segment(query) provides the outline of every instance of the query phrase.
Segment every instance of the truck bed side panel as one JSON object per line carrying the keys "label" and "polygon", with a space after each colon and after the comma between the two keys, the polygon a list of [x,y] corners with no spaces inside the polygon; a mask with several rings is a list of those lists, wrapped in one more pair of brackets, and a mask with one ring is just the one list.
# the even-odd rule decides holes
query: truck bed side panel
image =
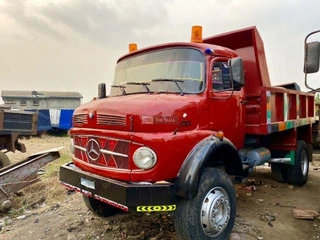
{"label": "truck bed side panel", "polygon": [[261,95],[247,95],[246,112],[246,134],[262,134],[264,135],[291,129],[311,124],[315,121],[314,114],[314,95],[287,89],[274,87],[270,87],[266,88],[262,88]]}

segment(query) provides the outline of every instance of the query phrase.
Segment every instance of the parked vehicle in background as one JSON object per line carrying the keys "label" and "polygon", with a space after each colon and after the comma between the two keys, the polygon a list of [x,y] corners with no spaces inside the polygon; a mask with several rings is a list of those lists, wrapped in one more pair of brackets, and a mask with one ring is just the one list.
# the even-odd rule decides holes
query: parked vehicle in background
{"label": "parked vehicle in background", "polygon": [[[296,84],[289,84],[276,87],[271,87],[262,39],[255,26],[202,39],[202,27],[194,26],[190,43],[169,43],[137,50],[136,43],[129,46],[130,53],[120,58],[117,64],[110,97],[106,96],[105,84],[99,84],[99,99],[83,105],[75,110],[71,129],[73,161],[60,167],[60,182],[68,188],[81,192],[89,209],[101,216],[109,216],[120,212],[135,211],[141,212],[160,211],[175,211],[175,229],[182,239],[228,239],[234,225],[236,214],[236,196],[232,180],[241,181],[246,179],[255,166],[269,164],[276,179],[296,185],[304,185],[308,179],[309,163],[312,159],[311,149],[312,141],[312,125],[314,121],[314,94],[299,91]],[[307,73],[316,63],[309,61],[305,68]]]}
{"label": "parked vehicle in background", "polygon": [[72,121],[72,116],[75,108],[77,108],[81,103],[82,95],[78,92],[52,91],[41,91],[3,90],[1,93],[2,100],[13,109],[16,109],[24,111],[36,112],[38,117],[38,134],[45,132],[56,134],[66,133],[71,127]]}
{"label": "parked vehicle in background", "polygon": [[9,109],[0,109],[0,168],[10,165],[10,161],[6,154],[9,151],[14,152],[17,150],[23,152],[27,151],[23,143],[19,142],[19,137],[24,136],[29,136],[37,134],[37,114],[28,112],[11,110]]}

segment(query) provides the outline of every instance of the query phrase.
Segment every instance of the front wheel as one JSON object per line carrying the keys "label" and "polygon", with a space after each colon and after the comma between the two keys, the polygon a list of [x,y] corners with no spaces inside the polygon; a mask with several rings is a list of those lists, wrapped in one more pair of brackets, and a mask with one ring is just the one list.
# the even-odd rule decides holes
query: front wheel
{"label": "front wheel", "polygon": [[306,183],[308,179],[309,165],[309,156],[307,145],[304,141],[298,141],[297,144],[297,148],[295,152],[295,160],[293,165],[288,165],[287,168],[287,172],[288,182],[291,184],[300,186],[305,184]]}
{"label": "front wheel", "polygon": [[95,214],[102,217],[107,217],[112,216],[116,214],[124,212],[122,210],[105,203],[90,197],[83,195],[83,198],[87,208]]}
{"label": "front wheel", "polygon": [[177,208],[175,212],[175,229],[182,239],[187,240],[211,240],[228,239],[234,225],[236,214],[236,196],[232,181],[224,171],[212,168],[205,168],[200,179],[198,192],[195,198],[191,199],[181,199],[177,204]]}

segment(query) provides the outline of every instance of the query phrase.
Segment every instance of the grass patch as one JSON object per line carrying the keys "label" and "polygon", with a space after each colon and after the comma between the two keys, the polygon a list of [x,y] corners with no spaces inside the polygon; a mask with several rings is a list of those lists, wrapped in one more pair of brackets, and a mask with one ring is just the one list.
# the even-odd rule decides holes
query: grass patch
{"label": "grass patch", "polygon": [[21,208],[15,209],[16,208],[11,208],[9,211],[9,215],[12,219],[13,218],[17,217],[23,214],[25,210],[22,206]]}
{"label": "grass patch", "polygon": [[42,168],[45,172],[41,177],[43,179],[48,178],[57,177],[59,176],[59,172],[60,166],[68,162],[72,161],[72,159],[69,153],[66,153],[62,152],[59,159],[57,159],[49,163]]}

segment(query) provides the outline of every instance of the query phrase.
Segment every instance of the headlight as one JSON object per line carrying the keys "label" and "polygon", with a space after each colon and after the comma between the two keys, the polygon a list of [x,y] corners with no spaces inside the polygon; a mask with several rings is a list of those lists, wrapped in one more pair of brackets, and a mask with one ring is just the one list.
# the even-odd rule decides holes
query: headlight
{"label": "headlight", "polygon": [[72,137],[70,140],[70,150],[71,154],[74,154],[74,140]]}
{"label": "headlight", "polygon": [[135,151],[133,156],[133,160],[136,166],[142,169],[149,169],[153,167],[156,163],[157,161],[157,157],[155,152],[149,148],[145,147],[140,147]]}

